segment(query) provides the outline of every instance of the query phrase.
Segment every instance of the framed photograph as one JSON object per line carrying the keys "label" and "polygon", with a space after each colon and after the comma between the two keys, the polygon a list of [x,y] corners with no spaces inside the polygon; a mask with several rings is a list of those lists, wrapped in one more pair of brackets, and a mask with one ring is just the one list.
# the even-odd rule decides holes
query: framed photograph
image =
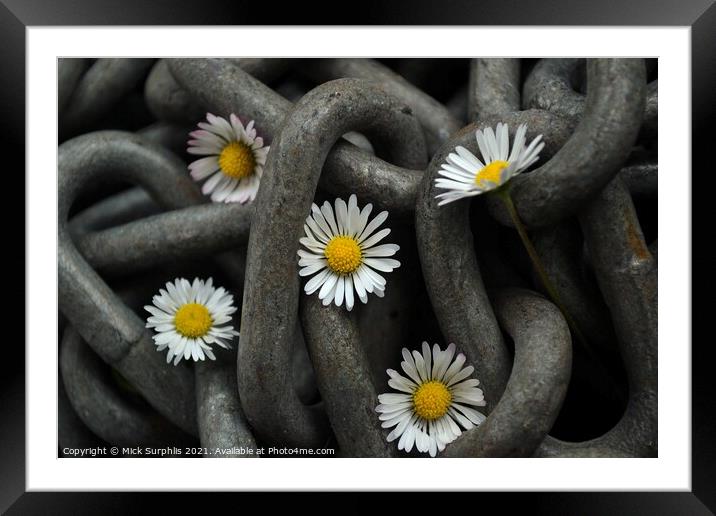
{"label": "framed photograph", "polygon": [[[224,19],[237,5],[145,6],[97,1],[85,7],[5,0],[2,14],[6,153],[26,175],[6,195],[25,191],[26,209],[7,202],[7,222],[17,229],[23,212],[25,245],[7,249],[15,261],[24,248],[25,348],[15,347],[3,362],[3,508],[12,513],[87,511],[83,491],[532,491],[531,510],[552,515],[556,503],[567,513],[707,514],[716,504],[711,484],[715,467],[709,348],[692,338],[692,223],[711,219],[692,214],[692,168],[705,159],[714,107],[716,8],[708,1],[681,2],[662,12],[636,2],[613,11],[592,3],[506,9],[504,5],[385,8],[381,21],[359,12],[351,26],[335,26],[333,20],[297,25],[291,7],[265,22],[268,6],[251,8],[254,19]],[[91,511],[117,503],[117,495],[95,494]]]}

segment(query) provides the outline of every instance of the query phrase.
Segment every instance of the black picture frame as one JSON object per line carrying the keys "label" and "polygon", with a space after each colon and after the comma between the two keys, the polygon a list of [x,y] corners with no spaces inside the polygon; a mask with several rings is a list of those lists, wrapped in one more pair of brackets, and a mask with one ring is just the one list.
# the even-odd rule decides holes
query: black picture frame
{"label": "black picture frame", "polygon": [[[301,22],[314,25],[332,24],[381,25],[598,25],[691,26],[693,170],[701,183],[715,167],[708,151],[714,144],[712,122],[716,117],[716,11],[714,0],[679,0],[611,2],[584,0],[558,0],[539,2],[508,0],[434,2],[423,0],[382,2],[370,1],[350,6],[357,10],[349,16],[330,2],[314,2],[309,10],[303,3],[292,3],[280,8],[268,3],[220,0],[189,1],[83,0],[0,0],[0,62],[2,146],[5,151],[5,178],[19,203],[3,203],[5,227],[12,235],[15,248],[6,259],[9,284],[17,313],[4,316],[25,321],[25,284],[19,270],[32,274],[26,267],[24,223],[20,224],[17,214],[24,211],[25,171],[25,32],[28,27],[42,25],[201,25],[250,24],[281,25]],[[712,394],[716,389],[716,376],[711,371],[712,341],[692,338],[692,492],[671,493],[657,492],[631,493],[530,493],[525,495],[477,493],[468,496],[480,498],[480,504],[499,505],[501,513],[527,501],[533,514],[708,514],[716,510],[716,492],[713,488],[716,475],[716,419]],[[25,372],[24,331],[5,335],[0,370],[0,510],[9,514],[72,514],[133,513],[157,495],[117,493],[25,493]],[[708,291],[713,258],[691,259],[699,270],[699,281],[694,283],[694,294]],[[711,215],[703,204],[692,211],[693,235],[708,234]],[[692,319],[704,321],[710,305],[693,298]],[[172,494],[167,510],[176,504],[187,508],[188,495]],[[708,244],[708,239],[693,241],[692,252]],[[665,173],[684,176],[688,170],[686,158],[683,170]],[[694,194],[708,195],[706,188],[691,187]],[[668,343],[687,347],[690,343]]]}

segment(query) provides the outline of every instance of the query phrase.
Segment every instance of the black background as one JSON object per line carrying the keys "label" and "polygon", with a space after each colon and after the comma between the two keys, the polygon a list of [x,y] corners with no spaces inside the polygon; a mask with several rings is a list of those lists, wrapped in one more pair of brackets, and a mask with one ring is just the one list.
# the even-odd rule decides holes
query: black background
{"label": "black background", "polygon": [[[25,260],[25,228],[18,215],[25,212],[25,27],[36,25],[262,25],[303,24],[362,25],[378,24],[403,25],[680,25],[692,27],[692,189],[694,193],[692,242],[694,283],[692,309],[696,330],[712,309],[713,253],[697,253],[710,245],[714,234],[711,211],[706,203],[696,203],[695,197],[712,195],[706,180],[716,172],[716,163],[711,154],[715,142],[716,99],[716,6],[712,0],[555,0],[549,1],[491,0],[413,1],[305,2],[281,3],[232,0],[3,0],[0,4],[0,143],[3,157],[4,201],[1,206],[5,296],[0,344],[0,510],[13,514],[118,514],[155,512],[158,501],[164,514],[178,507],[204,512],[217,510],[216,502],[226,502],[234,513],[258,502],[268,512],[287,502],[311,511],[320,506],[339,513],[373,513],[388,508],[384,495],[374,496],[324,494],[319,505],[306,494],[288,494],[289,499],[244,494],[144,493],[25,493],[25,368],[24,331],[25,309]],[[566,515],[619,514],[639,515],[668,514],[711,514],[716,508],[716,426],[714,341],[710,333],[693,333],[692,480],[693,493],[486,493],[450,494],[445,512],[508,513],[520,506],[534,514]],[[662,179],[687,180],[688,162],[685,155],[683,170],[662,170]],[[416,505],[434,501],[434,494],[408,494]],[[475,43],[475,55],[488,51],[493,42]],[[663,342],[659,345],[687,347],[689,342]],[[47,343],[49,353],[56,344]],[[407,505],[397,510],[408,513]]]}

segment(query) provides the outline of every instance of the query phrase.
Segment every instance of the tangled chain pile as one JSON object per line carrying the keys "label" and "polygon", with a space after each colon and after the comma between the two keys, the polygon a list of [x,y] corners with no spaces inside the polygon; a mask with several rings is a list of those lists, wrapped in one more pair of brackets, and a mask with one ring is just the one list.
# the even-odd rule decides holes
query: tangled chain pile
{"label": "tangled chain pile", "polygon": [[[60,447],[83,447],[103,441],[118,446],[287,447],[336,447],[339,456],[380,457],[427,453],[443,457],[656,457],[657,451],[657,243],[650,208],[656,203],[657,79],[654,61],[639,59],[475,59],[442,103],[426,93],[443,70],[455,70],[457,60],[401,60],[398,64],[361,59],[64,59],[59,61],[59,169]],[[545,145],[536,164],[510,181],[510,196],[565,310],[546,297],[514,230],[514,220],[498,197],[487,194],[439,207],[441,169],[457,147],[480,157],[475,134],[503,123],[513,132],[525,123],[527,143],[540,134]],[[583,394],[614,406],[595,428],[602,406],[574,410]],[[589,437],[582,441],[559,439],[550,433]],[[392,233],[377,229],[386,216]],[[390,386],[407,394],[390,397]],[[151,299],[170,281],[169,291]]]}

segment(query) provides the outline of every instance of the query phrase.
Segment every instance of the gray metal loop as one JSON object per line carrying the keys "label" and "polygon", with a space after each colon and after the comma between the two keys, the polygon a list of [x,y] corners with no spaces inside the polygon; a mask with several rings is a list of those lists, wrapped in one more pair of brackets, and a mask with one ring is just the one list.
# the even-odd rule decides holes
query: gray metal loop
{"label": "gray metal loop", "polygon": [[133,447],[138,446],[147,447],[181,446],[195,444],[195,440],[142,403],[131,399],[126,393],[122,393],[111,375],[110,370],[81,338],[74,328],[67,327],[60,350],[60,369],[68,398],[80,419],[98,436],[113,445]]}
{"label": "gray metal loop", "polygon": [[358,78],[368,80],[380,84],[385,91],[402,101],[412,109],[426,132],[426,138],[429,148],[436,148],[444,141],[463,126],[444,106],[395,72],[378,62],[370,59],[313,59],[301,67],[301,71],[319,83],[340,78]]}
{"label": "gray metal loop", "polygon": [[[522,221],[529,227],[540,227],[553,224],[575,213],[588,201],[595,197],[617,173],[631,151],[640,128],[645,105],[646,79],[645,67],[643,59],[590,59],[587,63],[588,92],[584,114],[572,136],[554,157],[533,172],[524,174],[513,179],[512,196]],[[492,207],[493,214],[502,224],[511,225],[508,214],[500,204],[494,203]]]}
{"label": "gray metal loop", "polygon": [[262,215],[255,220],[250,234],[242,317],[242,343],[239,350],[239,389],[243,407],[252,426],[260,437],[281,443],[318,446],[325,443],[326,422],[323,415],[301,403],[292,389],[288,361],[297,321],[299,287],[296,254],[305,219],[310,209],[323,165],[334,143],[346,132],[355,130],[366,134],[376,148],[384,149],[398,165],[420,168],[425,167],[426,155],[421,127],[412,112],[376,85],[361,80],[344,79],[323,84],[305,95],[284,122],[283,128],[273,141],[256,204],[256,211]]}
{"label": "gray metal loop", "polygon": [[470,79],[468,101],[468,120],[475,121],[481,118],[518,111],[520,107],[520,59],[489,58],[472,59],[470,70]]}
{"label": "gray metal loop", "polygon": [[658,164],[654,162],[645,162],[629,165],[621,169],[619,175],[624,182],[632,196],[636,198],[647,198],[656,200],[658,192]]}
{"label": "gray metal loop", "polygon": [[572,351],[569,329],[560,311],[551,303],[537,294],[521,289],[507,289],[497,293],[494,298],[494,308],[501,325],[514,340],[515,348],[515,358],[510,377],[503,395],[485,421],[481,425],[466,432],[447,448],[442,456],[449,457],[523,457],[532,454],[550,430],[560,410],[570,380]]}
{"label": "gray metal loop", "polygon": [[585,71],[585,59],[573,58],[550,58],[539,60],[526,78],[523,88],[523,108],[529,108],[544,109],[564,116],[577,118],[581,116],[585,107],[585,94],[578,90],[579,85],[583,82]]}
{"label": "gray metal loop", "polygon": [[[111,108],[134,88],[145,75],[154,62],[154,59],[110,58],[96,60],[84,74],[79,79],[75,79],[75,86],[71,94],[66,93],[65,107],[59,120],[60,136],[65,137],[76,134],[108,113]],[[73,81],[63,79],[66,89]]]}
{"label": "gray metal loop", "polygon": [[[167,59],[160,59],[153,67],[145,84],[145,96],[148,107],[159,120],[178,123],[194,122],[205,118],[205,109],[192,96],[179,85],[170,72]],[[228,63],[238,67],[248,74],[263,82],[271,82],[287,70],[291,65],[292,59],[240,58],[222,60]]]}
{"label": "gray metal loop", "polygon": [[[584,83],[585,59],[565,58],[555,59],[550,58],[540,60],[534,67],[525,81],[523,104],[524,108],[531,108],[544,109],[577,120],[582,117],[586,104],[586,95],[579,87]],[[640,140],[648,140],[655,139],[657,135],[658,113],[658,80],[648,82],[647,88],[645,109],[640,134]]]}
{"label": "gray metal loop", "polygon": [[395,443],[388,443],[374,410],[378,403],[378,394],[371,375],[371,365],[361,342],[355,315],[346,315],[344,307],[324,307],[316,296],[301,296],[301,317],[322,400],[340,448],[340,455],[350,457],[391,457],[397,454]]}
{"label": "gray metal loop", "polygon": [[97,270],[111,273],[134,272],[183,258],[194,258],[233,249],[247,243],[253,210],[252,205],[211,203],[149,216],[142,219],[81,236],[77,240],[77,247],[86,260]]}
{"label": "gray metal loop", "polygon": [[58,112],[62,113],[74,91],[78,82],[89,65],[89,59],[68,58],[60,58],[58,61]]}
{"label": "gray metal loop", "polygon": [[657,455],[657,361],[658,339],[657,290],[657,263],[645,243],[628,190],[619,177],[615,178],[580,216],[580,220],[600,288],[609,307],[629,380],[629,399],[626,412],[617,425],[601,437],[582,443],[569,443],[547,438],[537,452],[537,456],[573,456],[577,454],[596,455],[601,447],[619,451],[623,456],[651,457]]}
{"label": "gray metal loop", "polygon": [[212,450],[211,457],[216,457],[215,450],[222,450],[218,457],[230,458],[235,457],[253,457],[257,455],[242,454],[237,448],[256,450],[256,443],[241,406],[238,391],[236,373],[236,352],[219,354],[216,361],[204,361],[195,364],[197,415],[201,447]]}

